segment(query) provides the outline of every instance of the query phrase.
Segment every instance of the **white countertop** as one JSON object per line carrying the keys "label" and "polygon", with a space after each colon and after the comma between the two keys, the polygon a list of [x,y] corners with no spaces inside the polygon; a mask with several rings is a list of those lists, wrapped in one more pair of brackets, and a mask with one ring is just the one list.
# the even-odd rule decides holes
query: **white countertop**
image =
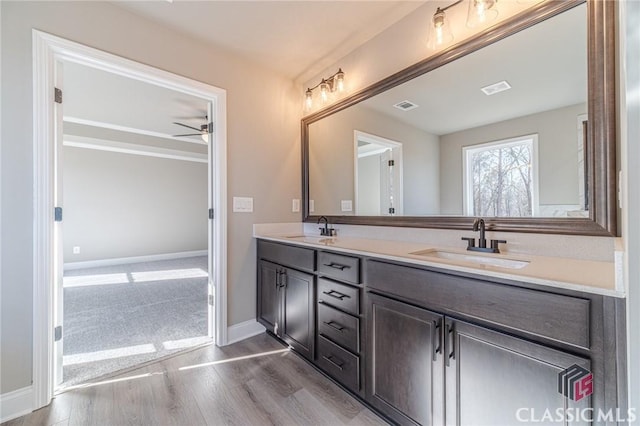
{"label": "white countertop", "polygon": [[[486,276],[530,283],[615,297],[625,297],[625,293],[615,288],[615,263],[611,262],[516,254],[496,254],[473,252],[447,247],[438,247],[423,243],[349,237],[334,237],[304,236],[300,233],[282,232],[270,232],[254,231],[254,237],[267,240],[319,249],[328,249],[332,251],[371,256],[379,258]],[[519,269],[506,268],[487,264],[477,264],[462,260],[436,258],[428,254],[415,254],[431,250],[442,251],[456,255],[467,255],[528,262],[526,266]]]}

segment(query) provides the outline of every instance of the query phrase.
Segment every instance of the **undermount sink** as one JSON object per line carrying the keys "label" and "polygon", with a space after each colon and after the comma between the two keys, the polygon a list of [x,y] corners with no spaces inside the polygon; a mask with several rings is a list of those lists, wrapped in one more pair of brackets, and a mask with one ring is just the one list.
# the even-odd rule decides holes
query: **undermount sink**
{"label": "undermount sink", "polygon": [[292,235],[284,237],[285,238],[303,242],[311,243],[326,244],[331,244],[335,243],[335,237],[318,236],[300,235]]}
{"label": "undermount sink", "polygon": [[519,269],[523,268],[529,264],[529,261],[499,257],[494,254],[480,255],[452,252],[434,249],[429,249],[410,253],[410,254],[420,256],[443,259],[479,265],[487,265],[509,269]]}

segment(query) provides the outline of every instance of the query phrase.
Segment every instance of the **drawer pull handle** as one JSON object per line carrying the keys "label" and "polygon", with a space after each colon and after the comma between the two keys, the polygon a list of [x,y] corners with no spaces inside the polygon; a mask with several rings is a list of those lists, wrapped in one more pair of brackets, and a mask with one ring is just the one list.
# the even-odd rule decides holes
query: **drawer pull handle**
{"label": "drawer pull handle", "polygon": [[323,291],[323,294],[325,294],[329,296],[337,299],[342,300],[345,298],[350,298],[350,296],[336,291],[335,290],[334,290],[327,291]]}
{"label": "drawer pull handle", "polygon": [[342,333],[345,328],[338,323],[334,321],[332,321],[326,322],[325,320],[324,324]]}
{"label": "drawer pull handle", "polygon": [[351,267],[347,265],[338,264],[338,263],[331,262],[327,264],[326,263],[322,265],[329,267],[340,270],[341,271],[345,269],[349,269]]}
{"label": "drawer pull handle", "polygon": [[328,355],[330,356],[323,356],[323,360],[324,359],[336,367],[340,370],[343,371],[344,362],[334,361],[333,358],[336,358],[332,355]]}

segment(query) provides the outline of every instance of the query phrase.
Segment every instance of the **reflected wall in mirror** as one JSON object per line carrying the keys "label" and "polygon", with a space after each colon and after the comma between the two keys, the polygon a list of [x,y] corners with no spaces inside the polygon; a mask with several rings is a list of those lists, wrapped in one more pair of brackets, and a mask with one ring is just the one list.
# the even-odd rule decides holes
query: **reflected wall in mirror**
{"label": "reflected wall in mirror", "polygon": [[[585,204],[584,179],[583,122],[587,116],[587,6],[582,4],[527,29],[311,124],[309,128],[309,198],[314,201],[315,215],[401,215],[414,216],[437,215],[463,215],[493,217],[589,217]],[[376,137],[398,147],[362,152]],[[369,142],[361,141],[358,149],[358,135],[368,135]],[[353,206],[350,212],[343,207],[349,200]]]}
{"label": "reflected wall in mirror", "polygon": [[455,229],[466,229],[474,216],[483,216],[492,230],[598,235],[616,235],[615,86],[615,4],[596,0],[540,3],[529,10],[371,86],[330,107],[302,119],[304,220],[313,221],[320,215],[330,216],[334,223],[410,226]]}

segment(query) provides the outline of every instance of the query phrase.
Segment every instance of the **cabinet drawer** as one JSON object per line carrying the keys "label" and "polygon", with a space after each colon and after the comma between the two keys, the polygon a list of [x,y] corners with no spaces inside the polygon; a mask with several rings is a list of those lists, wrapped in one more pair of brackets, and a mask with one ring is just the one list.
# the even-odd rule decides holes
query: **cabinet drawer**
{"label": "cabinet drawer", "polygon": [[481,279],[457,276],[377,261],[368,261],[366,268],[366,286],[419,303],[430,309],[449,310],[511,329],[518,330],[585,348],[590,349],[590,300],[581,298],[550,293],[503,284],[495,283]]}
{"label": "cabinet drawer", "polygon": [[318,280],[317,293],[317,300],[319,301],[338,308],[344,311],[358,316],[360,312],[359,299],[359,288],[353,287],[335,282],[327,279],[319,278]]}
{"label": "cabinet drawer", "polygon": [[317,364],[326,372],[343,385],[355,392],[359,392],[360,388],[360,359],[322,336],[318,336]]}
{"label": "cabinet drawer", "polygon": [[350,315],[337,310],[321,303],[318,303],[318,329],[319,333],[351,351],[357,353],[359,352],[360,333],[359,332],[359,319]]}
{"label": "cabinet drawer", "polygon": [[318,252],[318,273],[325,276],[353,283],[360,283],[360,258],[326,252]]}
{"label": "cabinet drawer", "polygon": [[305,248],[270,242],[268,241],[258,240],[258,258],[265,259],[283,265],[290,266],[294,268],[313,272],[315,269],[315,254],[314,250]]}

